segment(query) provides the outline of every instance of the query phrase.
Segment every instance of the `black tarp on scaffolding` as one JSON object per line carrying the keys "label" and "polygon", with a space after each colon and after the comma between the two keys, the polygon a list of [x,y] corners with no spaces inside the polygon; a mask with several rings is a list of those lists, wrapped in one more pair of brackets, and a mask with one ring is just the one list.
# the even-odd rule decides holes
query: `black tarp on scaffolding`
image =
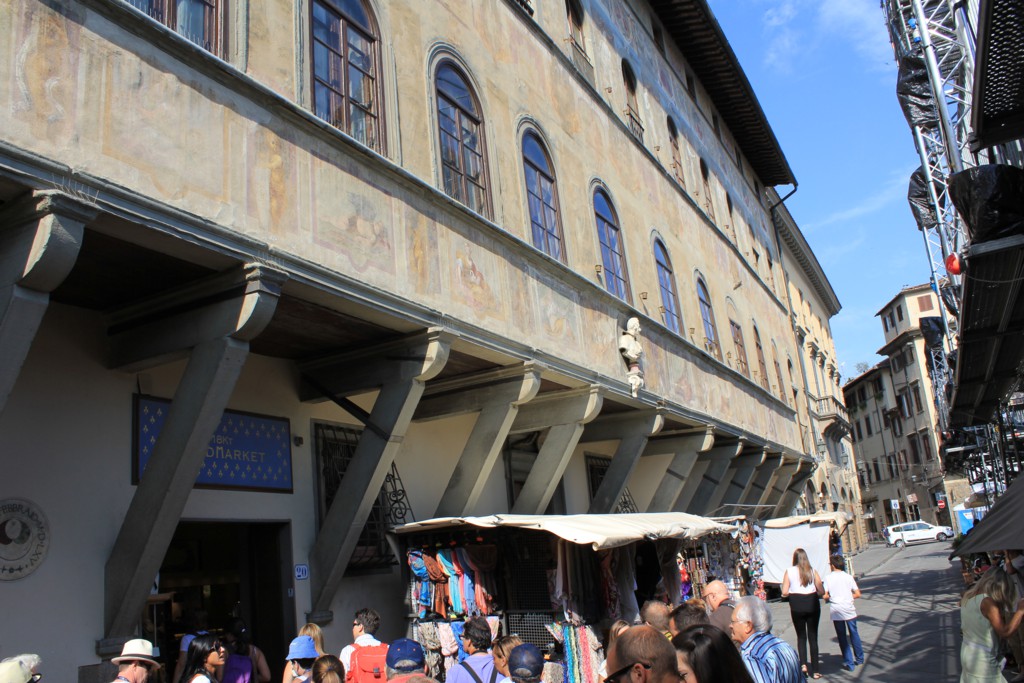
{"label": "black tarp on scaffolding", "polygon": [[934,103],[934,97],[926,66],[923,58],[912,55],[906,55],[899,59],[897,83],[897,98],[910,127],[932,128],[938,124],[938,113]]}
{"label": "black tarp on scaffolding", "polygon": [[963,255],[966,266],[962,287],[963,291],[959,329],[960,341],[955,372],[955,387],[950,405],[950,424],[954,427],[978,425],[992,421],[1001,401],[1019,384],[1024,362],[1024,298],[1020,295],[1024,280],[1024,171],[1008,166],[986,165],[955,174],[949,179],[950,195],[972,238],[972,242]]}
{"label": "black tarp on scaffolding", "polygon": [[911,175],[908,188],[908,202],[919,230],[929,230],[935,228],[938,223],[937,215],[930,196],[923,166],[915,170]]}

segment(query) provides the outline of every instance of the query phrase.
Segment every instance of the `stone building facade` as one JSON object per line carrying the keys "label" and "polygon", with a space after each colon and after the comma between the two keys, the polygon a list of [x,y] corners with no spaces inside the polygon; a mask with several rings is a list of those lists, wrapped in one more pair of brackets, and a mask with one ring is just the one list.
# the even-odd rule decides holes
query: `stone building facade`
{"label": "stone building facade", "polygon": [[858,551],[866,546],[867,537],[861,516],[860,492],[856,476],[857,466],[851,440],[851,426],[841,386],[842,376],[829,321],[840,311],[840,303],[823,270],[804,240],[788,210],[781,203],[774,211],[786,280],[789,311],[800,355],[783,358],[785,368],[776,368],[780,383],[788,376],[805,453],[812,453],[817,466],[805,483],[797,507],[800,512],[845,511],[855,520],[844,534],[845,552]]}

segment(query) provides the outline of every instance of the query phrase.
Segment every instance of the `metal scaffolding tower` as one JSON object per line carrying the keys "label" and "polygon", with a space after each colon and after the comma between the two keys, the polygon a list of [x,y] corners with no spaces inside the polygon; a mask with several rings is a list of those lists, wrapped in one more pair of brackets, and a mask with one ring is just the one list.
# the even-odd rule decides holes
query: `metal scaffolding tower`
{"label": "metal scaffolding tower", "polygon": [[[901,84],[912,69],[922,70],[930,87],[918,91],[909,106],[916,107],[917,118],[908,112],[907,117],[920,158],[924,184],[933,216],[920,226],[929,263],[932,285],[944,305],[940,309],[947,345],[929,348],[929,359],[940,426],[944,432],[948,428],[949,410],[946,389],[954,380],[945,355],[953,349],[960,290],[960,277],[946,272],[946,259],[952,254],[958,254],[966,242],[963,227],[949,194],[948,177],[966,167],[977,165],[979,159],[969,151],[971,92],[974,64],[974,27],[969,17],[977,15],[977,0],[966,3],[956,0],[882,0],[895,57],[900,67]],[[907,114],[907,105],[901,93],[901,102]]]}

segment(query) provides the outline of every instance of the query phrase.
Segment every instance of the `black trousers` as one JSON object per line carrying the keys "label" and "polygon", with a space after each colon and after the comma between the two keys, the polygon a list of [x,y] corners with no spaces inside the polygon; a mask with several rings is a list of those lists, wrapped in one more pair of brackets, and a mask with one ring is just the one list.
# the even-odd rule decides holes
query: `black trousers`
{"label": "black trousers", "polygon": [[[797,634],[798,646],[797,648],[802,665],[806,666],[808,673],[813,674],[819,671],[818,627],[821,613],[820,599],[816,593],[807,595],[799,594],[789,594],[789,601],[792,620]],[[808,644],[810,651],[810,659],[808,659]]]}

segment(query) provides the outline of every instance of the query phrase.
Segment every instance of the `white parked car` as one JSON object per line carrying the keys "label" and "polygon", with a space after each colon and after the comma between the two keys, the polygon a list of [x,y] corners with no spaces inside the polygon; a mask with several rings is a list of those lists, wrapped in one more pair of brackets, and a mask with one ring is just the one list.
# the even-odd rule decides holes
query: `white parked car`
{"label": "white parked car", "polygon": [[884,534],[887,545],[894,545],[899,548],[911,543],[937,541],[946,541],[954,536],[954,531],[951,527],[937,526],[921,521],[915,521],[885,527]]}

